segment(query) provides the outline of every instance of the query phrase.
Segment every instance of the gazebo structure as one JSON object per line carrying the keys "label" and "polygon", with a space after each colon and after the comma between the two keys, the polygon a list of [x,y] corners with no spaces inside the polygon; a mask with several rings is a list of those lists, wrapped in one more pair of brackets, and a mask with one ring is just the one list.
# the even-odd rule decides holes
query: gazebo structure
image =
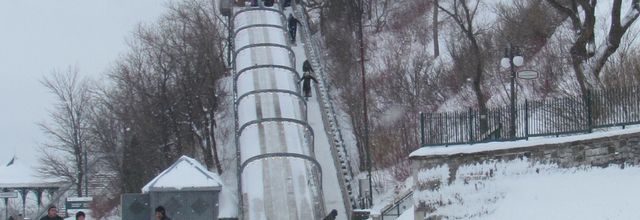
{"label": "gazebo structure", "polygon": [[[41,211],[44,207],[42,203],[43,195],[47,196],[49,202],[57,200],[59,196],[64,193],[59,189],[67,187],[69,184],[59,179],[53,179],[41,177],[38,175],[34,169],[26,165],[15,156],[6,164],[0,165],[0,192],[4,193],[4,219],[8,218],[9,200],[12,199],[21,199],[22,205],[22,212],[25,217],[29,216],[25,213],[26,209],[27,195],[34,192],[38,209],[36,215],[40,215]],[[13,194],[13,192],[17,193],[19,198],[11,198],[7,195]]]}
{"label": "gazebo structure", "polygon": [[160,206],[164,206],[170,218],[175,219],[218,219],[219,209],[219,196],[222,189],[222,182],[218,174],[208,171],[205,167],[195,160],[186,156],[182,156],[171,166],[157,176],[142,188],[142,194],[125,194],[122,198],[122,207],[123,219],[155,219],[154,214],[155,207]]}

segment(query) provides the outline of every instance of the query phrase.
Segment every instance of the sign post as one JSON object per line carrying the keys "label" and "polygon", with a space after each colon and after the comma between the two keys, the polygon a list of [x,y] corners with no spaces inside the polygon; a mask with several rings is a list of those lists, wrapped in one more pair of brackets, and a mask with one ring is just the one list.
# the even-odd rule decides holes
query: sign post
{"label": "sign post", "polygon": [[4,216],[7,220],[8,218],[8,198],[4,198],[5,212],[5,216]]}
{"label": "sign post", "polygon": [[92,197],[68,197],[65,202],[65,206],[66,214],[69,215],[74,215],[79,211],[84,211],[89,210],[92,208],[90,206],[93,199]]}
{"label": "sign post", "polygon": [[8,218],[8,199],[11,198],[16,198],[18,197],[18,193],[14,191],[10,191],[12,192],[0,192],[0,198],[4,198],[5,212],[5,218]]}

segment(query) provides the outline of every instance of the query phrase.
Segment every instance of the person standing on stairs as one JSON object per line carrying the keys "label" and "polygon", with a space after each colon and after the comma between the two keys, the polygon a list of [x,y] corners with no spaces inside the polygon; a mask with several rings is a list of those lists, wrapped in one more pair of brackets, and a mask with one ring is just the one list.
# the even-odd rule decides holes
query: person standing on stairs
{"label": "person standing on stairs", "polygon": [[288,19],[288,24],[290,39],[293,45],[294,44],[295,46],[296,40],[297,25],[300,24],[299,20],[297,19],[290,13]]}
{"label": "person standing on stairs", "polygon": [[303,70],[304,74],[298,82],[298,83],[303,82],[303,93],[306,101],[308,101],[308,98],[311,97],[311,80],[312,80],[317,84],[318,82],[316,78],[311,74],[313,71],[310,64],[306,59],[303,64]]}

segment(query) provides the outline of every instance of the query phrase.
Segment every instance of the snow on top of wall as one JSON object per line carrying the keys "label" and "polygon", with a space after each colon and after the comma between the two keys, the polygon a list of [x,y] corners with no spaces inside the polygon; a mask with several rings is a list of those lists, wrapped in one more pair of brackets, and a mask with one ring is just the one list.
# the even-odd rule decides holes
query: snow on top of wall
{"label": "snow on top of wall", "polygon": [[146,193],[160,189],[180,190],[184,188],[215,187],[222,187],[222,182],[218,174],[209,171],[201,164],[194,159],[186,156],[182,156],[171,166],[165,170],[142,188],[142,192]]}
{"label": "snow on top of wall", "polygon": [[496,142],[473,144],[449,146],[449,147],[444,146],[432,147],[423,147],[411,153],[409,157],[429,156],[463,154],[475,153],[479,152],[509,149],[534,146],[537,145],[556,144],[584,140],[601,138],[634,133],[640,133],[640,128],[635,127],[632,128],[620,130],[601,132],[597,132],[588,134],[577,135],[555,138],[533,138],[529,140],[512,141],[506,142]]}

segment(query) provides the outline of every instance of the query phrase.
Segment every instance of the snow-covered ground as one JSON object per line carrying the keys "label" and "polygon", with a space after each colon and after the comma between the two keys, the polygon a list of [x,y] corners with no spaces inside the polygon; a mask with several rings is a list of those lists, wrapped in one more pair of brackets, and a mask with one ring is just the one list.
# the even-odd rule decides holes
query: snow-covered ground
{"label": "snow-covered ground", "polygon": [[[640,211],[637,207],[640,190],[637,185],[640,181],[640,167],[621,167],[596,168],[584,167],[568,169],[560,169],[553,165],[538,164],[527,160],[518,160],[509,162],[489,162],[477,165],[460,167],[456,175],[456,180],[448,185],[449,170],[446,165],[435,169],[421,171],[418,175],[419,182],[439,181],[440,186],[437,191],[418,191],[414,193],[414,200],[416,204],[424,202],[438,209],[430,215],[437,216],[445,216],[451,219],[489,219],[493,220],[512,219],[618,219],[640,219]],[[494,169],[494,177],[489,177],[487,173],[490,169]]]}
{"label": "snow-covered ground", "polygon": [[497,202],[495,212],[479,219],[520,219],[524,220],[529,219],[630,219],[640,219],[640,211],[637,207],[640,196],[640,189],[638,185],[640,181],[640,168],[634,167],[623,169],[615,167],[610,167],[605,169],[595,168],[588,170],[581,170],[577,169],[551,172],[542,176],[532,174],[507,178],[496,182],[497,189],[504,189],[505,197]]}

